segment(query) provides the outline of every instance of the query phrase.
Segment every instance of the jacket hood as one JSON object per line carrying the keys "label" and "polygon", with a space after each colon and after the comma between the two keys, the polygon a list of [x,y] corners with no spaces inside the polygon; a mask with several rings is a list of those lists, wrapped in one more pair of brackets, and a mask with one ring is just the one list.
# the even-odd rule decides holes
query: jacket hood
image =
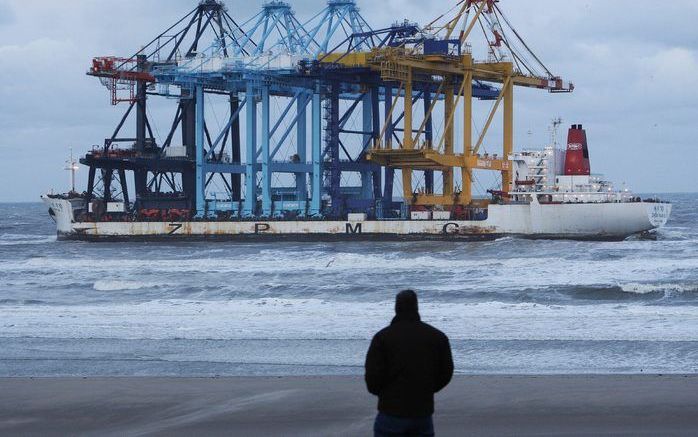
{"label": "jacket hood", "polygon": [[393,321],[409,320],[418,321],[420,320],[418,309],[418,301],[416,293],[411,290],[403,290],[396,296],[395,307],[396,316]]}

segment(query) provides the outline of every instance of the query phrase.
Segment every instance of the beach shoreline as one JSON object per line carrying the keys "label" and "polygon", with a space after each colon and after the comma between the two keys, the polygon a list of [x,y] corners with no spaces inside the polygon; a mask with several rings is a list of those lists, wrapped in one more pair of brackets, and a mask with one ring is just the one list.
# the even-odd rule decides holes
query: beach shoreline
{"label": "beach shoreline", "polygon": [[[206,435],[371,435],[376,399],[367,393],[361,377],[349,376],[230,377],[208,378],[134,377],[0,378],[0,435],[191,435],[196,432]],[[698,374],[686,375],[457,375],[445,390],[437,395],[435,420],[437,435],[654,435],[674,436],[693,435],[698,427]]]}

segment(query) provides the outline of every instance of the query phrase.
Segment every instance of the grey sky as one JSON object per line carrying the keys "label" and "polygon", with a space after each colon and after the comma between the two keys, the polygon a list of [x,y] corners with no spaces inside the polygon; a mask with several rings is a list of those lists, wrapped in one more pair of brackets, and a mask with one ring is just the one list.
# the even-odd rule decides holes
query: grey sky
{"label": "grey sky", "polygon": [[[560,115],[567,124],[583,123],[588,131],[593,172],[601,172],[618,183],[625,182],[637,192],[698,191],[698,148],[698,32],[694,26],[698,18],[698,1],[604,0],[503,0],[500,4],[527,42],[552,70],[575,83],[576,91],[570,95],[552,95],[530,90],[519,91],[515,105],[517,147],[545,144],[550,120]],[[0,161],[0,201],[33,201],[48,188],[66,189],[68,177],[62,169],[70,145],[80,155],[110,134],[125,107],[110,107],[107,92],[96,79],[84,75],[94,55],[128,55],[195,6],[195,0],[122,0],[118,2],[91,0],[52,1],[28,0],[0,0],[0,149],[4,152]],[[358,0],[363,13],[373,27],[382,27],[405,17],[423,23],[447,10],[455,1],[392,0],[374,1]],[[230,13],[237,19],[255,14],[262,1],[226,0]],[[323,6],[324,0],[291,1],[299,17],[309,17]],[[81,171],[79,180],[82,185],[87,172]]]}

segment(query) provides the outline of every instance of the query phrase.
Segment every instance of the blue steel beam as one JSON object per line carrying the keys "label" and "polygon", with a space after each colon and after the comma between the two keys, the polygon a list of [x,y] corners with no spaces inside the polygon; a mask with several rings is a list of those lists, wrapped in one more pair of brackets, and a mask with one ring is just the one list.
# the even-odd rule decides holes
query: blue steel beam
{"label": "blue steel beam", "polygon": [[[271,142],[271,137],[273,137],[277,130],[296,102],[298,98],[298,94],[291,99],[286,106],[282,112],[277,118],[276,122],[272,129],[268,133],[269,139]],[[280,148],[287,135],[282,135],[281,140],[277,146],[271,154],[272,160]],[[290,132],[294,125],[297,119],[297,115],[285,132]],[[258,157],[262,154],[261,148],[257,153]]]}
{"label": "blue steel beam", "polygon": [[207,159],[211,159],[211,157],[215,156],[215,149],[219,146],[226,136],[234,123],[238,118],[247,101],[246,97],[245,99],[238,103],[238,106],[235,112],[233,112],[229,118],[227,123],[213,143],[207,155]]}
{"label": "blue steel beam", "polygon": [[[362,141],[362,152],[365,150],[367,145],[371,144],[373,137],[372,133],[373,123],[373,113],[371,92],[364,93],[362,100],[362,127],[364,131]],[[371,198],[373,194],[373,172],[361,172],[362,193],[362,197],[367,198]]]}
{"label": "blue steel beam", "polygon": [[[298,109],[296,114],[289,125],[283,133],[277,144],[271,154],[272,159],[274,158],[281,148],[288,137],[292,132],[295,127],[300,138],[301,133],[301,129],[305,130],[305,127],[300,125],[300,118],[305,112],[301,113],[300,106],[308,104],[307,98],[303,97],[299,97],[295,102]],[[302,99],[307,99],[303,102]],[[300,141],[298,144],[301,145]]]}
{"label": "blue steel beam", "polygon": [[329,94],[326,98],[325,103],[325,148],[324,155],[329,158],[329,166],[327,174],[327,182],[326,187],[330,196],[331,202],[331,208],[330,213],[331,217],[337,217],[341,215],[343,206],[342,202],[343,198],[340,187],[341,183],[341,171],[339,167],[340,161],[340,148],[341,144],[339,136],[339,95],[338,84],[334,84],[330,86]]}
{"label": "blue steel beam", "polygon": [[[297,114],[295,122],[297,137],[297,161],[305,164],[307,157],[307,124],[306,109],[309,101],[313,99],[311,94],[310,96],[306,93],[298,98],[296,102],[297,108]],[[307,174],[298,172],[300,173],[295,173],[296,193],[298,200],[305,202],[308,198],[307,187]]]}
{"label": "blue steel beam", "polygon": [[[384,148],[392,148],[392,139],[394,134],[393,129],[393,120],[391,111],[393,96],[393,86],[386,86],[384,91],[385,97],[385,106],[384,110],[385,118],[384,123],[385,127]],[[389,209],[392,203],[393,195],[393,187],[395,170],[391,167],[385,167],[385,177],[383,195],[383,209]]]}
{"label": "blue steel beam", "polygon": [[271,184],[270,153],[270,98],[268,85],[264,84],[261,89],[262,117],[262,137],[261,141],[262,155],[262,217],[270,217],[272,213]]}
{"label": "blue steel beam", "polygon": [[206,203],[205,194],[205,177],[203,165],[204,165],[204,91],[203,86],[199,85],[196,89],[195,97],[196,101],[196,125],[195,129],[196,133],[196,215],[200,218],[205,216],[206,212],[205,207]]}
{"label": "blue steel beam", "polygon": [[[376,144],[380,141],[380,113],[379,90],[377,86],[371,87],[372,124],[373,122],[372,129],[371,143]],[[382,197],[382,167],[379,166],[373,170],[373,198],[377,216],[382,216],[382,208],[380,204]]]}
{"label": "blue steel beam", "polygon": [[256,163],[256,127],[257,111],[256,90],[252,81],[247,82],[247,89],[246,96],[247,100],[246,119],[246,167],[245,178],[246,190],[243,208],[243,216],[250,217],[256,213],[257,194],[256,173],[255,165]]}
{"label": "blue steel beam", "polygon": [[312,194],[310,212],[311,216],[322,216],[322,174],[323,170],[322,165],[322,115],[320,87],[319,81],[315,86],[312,99],[312,108],[311,110],[312,124]]}

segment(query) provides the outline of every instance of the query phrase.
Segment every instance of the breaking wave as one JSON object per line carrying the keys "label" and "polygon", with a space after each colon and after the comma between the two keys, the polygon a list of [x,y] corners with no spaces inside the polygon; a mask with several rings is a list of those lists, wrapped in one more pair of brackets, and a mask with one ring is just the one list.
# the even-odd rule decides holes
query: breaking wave
{"label": "breaking wave", "polygon": [[28,245],[43,244],[54,242],[57,240],[55,236],[38,235],[34,234],[16,234],[6,233],[4,234],[0,234],[0,246]]}
{"label": "breaking wave", "polygon": [[[74,305],[34,305],[30,307],[8,307],[3,310],[4,337],[14,337],[157,339],[194,339],[207,340],[244,339],[370,339],[374,332],[388,324],[394,313],[392,301],[368,302],[342,302],[318,299],[287,299],[270,298],[232,300],[219,302],[170,299],[139,303]],[[614,303],[592,303],[585,305],[548,305],[532,303],[508,303],[492,301],[480,303],[420,303],[420,311],[425,321],[436,325],[455,340],[586,340],[698,341],[698,309],[694,306],[671,306],[621,305]]]}
{"label": "breaking wave", "polygon": [[619,285],[623,292],[630,293],[641,294],[641,295],[654,293],[673,294],[698,293],[698,284],[659,284],[637,283],[628,283]]}
{"label": "breaking wave", "polygon": [[138,290],[148,288],[157,288],[162,286],[163,284],[158,283],[134,281],[122,280],[98,280],[93,285],[93,289],[97,291],[113,291]]}

